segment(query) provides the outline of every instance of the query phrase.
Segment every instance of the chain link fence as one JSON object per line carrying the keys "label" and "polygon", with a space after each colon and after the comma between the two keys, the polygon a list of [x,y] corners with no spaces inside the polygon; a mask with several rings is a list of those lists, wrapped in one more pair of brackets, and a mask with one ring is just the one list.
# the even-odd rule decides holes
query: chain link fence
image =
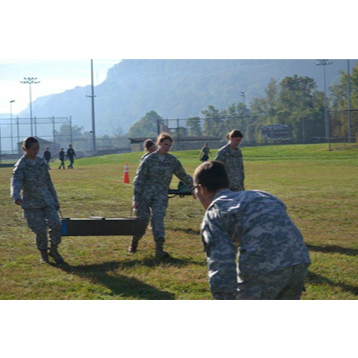
{"label": "chain link fence", "polygon": [[[240,129],[243,133],[245,138],[241,146],[253,146],[272,145],[328,143],[328,149],[337,149],[358,145],[358,108],[353,110],[328,111],[328,127],[329,138],[325,136],[324,118],[319,127],[313,132],[308,118],[301,118],[294,127],[284,124],[270,124],[270,118],[249,116],[245,117],[224,117],[209,119],[205,118],[193,117],[186,119],[163,119],[157,121],[157,132],[169,132],[175,139],[173,151],[201,149],[206,142],[213,149],[218,149],[227,143],[226,134],[233,129]],[[23,118],[16,117],[12,118],[0,118],[0,160],[15,160],[24,154],[21,148],[23,139],[31,134],[39,139],[41,150],[49,147],[53,157],[57,157],[61,147],[67,150],[69,143],[74,148],[78,157],[87,156],[112,154],[143,150],[142,142],[147,138],[140,138],[136,141],[132,138],[104,136],[96,139],[96,151],[93,150],[93,138],[91,132],[79,137],[72,133],[72,117]],[[68,125],[68,134],[62,134],[61,128],[64,124]],[[312,137],[312,133],[318,134]]]}
{"label": "chain link fence", "polygon": [[357,108],[352,110],[329,111],[329,131],[330,135],[329,142],[331,149],[342,149],[353,146],[358,144],[358,112]]}

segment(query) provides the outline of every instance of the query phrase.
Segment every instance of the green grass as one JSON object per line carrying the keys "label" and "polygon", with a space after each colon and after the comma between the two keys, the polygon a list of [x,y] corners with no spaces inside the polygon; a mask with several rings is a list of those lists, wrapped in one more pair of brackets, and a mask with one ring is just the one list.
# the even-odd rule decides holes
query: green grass
{"label": "green grass", "polygon": [[[54,264],[40,265],[32,233],[27,227],[20,210],[9,198],[9,182],[12,168],[0,168],[0,207],[2,218],[0,229],[0,299],[99,299],[104,300],[123,299],[212,300],[208,287],[206,261],[199,235],[200,224],[204,211],[198,202],[189,197],[170,199],[165,223],[167,232],[166,249],[171,253],[172,258],[162,262],[155,260],[153,238],[149,229],[140,243],[139,251],[135,256],[126,254],[130,237],[64,237],[60,249],[68,264],[60,266]],[[289,213],[304,235],[313,262],[310,268],[303,299],[338,300],[358,299],[357,229],[358,225],[358,146],[347,146],[343,149],[327,150],[327,145],[286,145],[249,148],[243,148],[247,189],[260,189],[276,195],[286,203]],[[75,160],[75,170],[57,170],[58,162],[52,163],[51,175],[60,199],[62,213],[66,217],[87,217],[92,216],[125,217],[130,215],[133,190],[132,182],[142,153],[130,153]],[[198,151],[183,151],[172,153],[178,157],[189,174],[193,173],[198,164]],[[129,163],[130,184],[123,184],[124,163]],[[178,181],[175,177],[171,187],[177,186]]]}

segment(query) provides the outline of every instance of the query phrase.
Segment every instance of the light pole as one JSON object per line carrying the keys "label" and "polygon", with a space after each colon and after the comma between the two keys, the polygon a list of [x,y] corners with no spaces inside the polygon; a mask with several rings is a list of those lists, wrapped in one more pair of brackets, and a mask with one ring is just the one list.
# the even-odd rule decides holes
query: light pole
{"label": "light pole", "polygon": [[14,101],[16,100],[12,100],[8,103],[10,103],[10,122],[11,138],[11,154],[13,154],[13,131],[12,114],[12,103],[16,102]]}
{"label": "light pole", "polygon": [[326,75],[325,66],[330,65],[334,62],[333,61],[325,60],[317,60],[316,65],[321,66],[323,66],[324,84],[324,109],[325,129],[325,133],[326,139],[328,143],[329,150],[331,150],[330,141],[330,133],[329,122],[327,113],[326,88]]}
{"label": "light pole", "polygon": [[92,134],[93,148],[94,154],[96,151],[96,144],[95,125],[95,113],[94,98],[96,97],[94,94],[94,90],[93,71],[93,61],[91,58],[91,95],[86,95],[86,97],[91,97],[92,103]]}
{"label": "light pole", "polygon": [[351,61],[347,60],[347,90],[348,108],[348,143],[352,142],[351,141],[351,99],[350,80],[350,62]]}
{"label": "light pole", "polygon": [[[244,91],[241,91],[241,96],[243,97],[243,101],[244,107],[242,113],[241,120],[241,124],[244,128],[245,119],[246,109],[246,102],[245,104],[246,100],[245,93]],[[245,130],[244,131],[245,133]]]}
{"label": "light pole", "polygon": [[37,84],[41,82],[36,80],[38,79],[34,77],[24,77],[24,81],[19,81],[23,84],[29,84],[29,88],[30,104],[30,118],[31,132],[31,136],[33,136],[33,129],[32,108],[32,94],[31,85],[33,84]]}

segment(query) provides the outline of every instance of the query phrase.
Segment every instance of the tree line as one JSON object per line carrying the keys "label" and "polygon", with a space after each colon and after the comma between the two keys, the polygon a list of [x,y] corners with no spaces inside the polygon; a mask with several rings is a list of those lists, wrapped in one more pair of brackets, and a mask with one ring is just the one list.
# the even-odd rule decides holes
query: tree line
{"label": "tree line", "polygon": [[[218,109],[213,105],[209,105],[197,116],[181,119],[176,129],[177,135],[197,137],[201,136],[214,137],[223,137],[234,128],[240,129],[244,134],[246,140],[261,142],[262,138],[261,127],[272,124],[283,124],[288,126],[288,130],[294,142],[301,143],[308,138],[325,138],[324,103],[324,92],[319,90],[314,79],[310,77],[294,75],[285,77],[281,81],[271,79],[264,91],[264,96],[256,97],[247,105],[241,102],[232,104],[225,109]],[[347,136],[348,130],[347,116],[342,114],[348,105],[347,87],[348,79],[347,73],[342,70],[336,84],[330,87],[330,95],[327,99],[327,106],[329,110],[330,135],[334,137]],[[130,127],[128,133],[117,132],[111,135],[116,138],[156,137],[158,130],[158,121],[165,124],[166,120],[153,110],[147,113]],[[352,70],[350,77],[351,109],[358,108],[358,64]],[[90,137],[90,133],[84,133],[82,128],[75,128],[73,135],[78,138]],[[358,133],[358,120],[352,122],[352,134]],[[64,125],[61,131],[67,134],[69,129]]]}

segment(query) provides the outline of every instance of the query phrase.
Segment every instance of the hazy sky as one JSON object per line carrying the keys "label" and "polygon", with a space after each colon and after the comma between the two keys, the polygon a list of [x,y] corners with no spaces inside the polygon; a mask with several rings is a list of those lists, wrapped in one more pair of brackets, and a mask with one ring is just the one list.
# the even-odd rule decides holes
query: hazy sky
{"label": "hazy sky", "polygon": [[[30,103],[29,85],[20,83],[27,77],[36,77],[40,83],[32,85],[32,101],[39,97],[63,92],[78,86],[85,86],[91,84],[91,66],[90,59],[86,60],[32,60],[23,59],[19,60],[8,60],[0,59],[0,113],[10,113],[10,100],[16,100],[12,105],[12,110],[13,114],[17,114],[26,108]],[[121,61],[120,59],[115,60],[111,59],[107,60],[93,59],[94,85],[98,85],[105,80],[108,69]]]}

